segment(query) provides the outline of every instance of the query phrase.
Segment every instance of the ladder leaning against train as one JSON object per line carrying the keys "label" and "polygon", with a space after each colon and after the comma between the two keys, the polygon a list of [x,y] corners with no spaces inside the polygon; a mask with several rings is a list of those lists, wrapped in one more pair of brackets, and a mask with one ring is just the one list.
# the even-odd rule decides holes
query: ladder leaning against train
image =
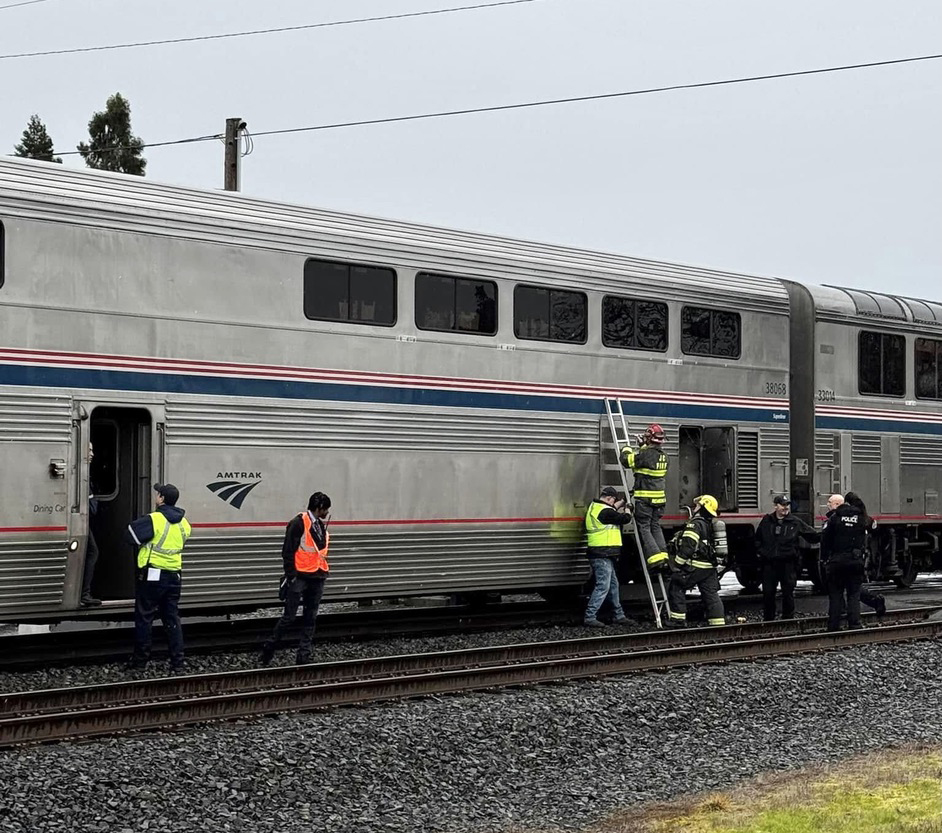
{"label": "ladder leaning against train", "polygon": [[[605,398],[604,402],[612,437],[617,466],[626,497],[632,510],[633,522],[629,525],[634,539],[657,627],[663,627],[663,616],[669,616],[670,611],[662,575],[659,571],[656,575],[657,587],[652,580],[650,569],[659,569],[668,565],[668,557],[664,546],[655,547],[656,552],[646,553],[642,541],[638,520],[638,509],[643,497],[645,504],[652,495],[641,495],[636,488],[633,494],[629,487],[626,466],[622,464],[623,452],[629,458],[626,462],[630,465],[631,456],[636,453],[631,448],[631,439],[620,399]],[[666,457],[662,471],[657,472],[661,485],[666,472]],[[658,430],[662,439],[663,433],[659,426],[651,426]],[[662,532],[659,539],[663,542]],[[659,513],[654,522],[659,520]]]}

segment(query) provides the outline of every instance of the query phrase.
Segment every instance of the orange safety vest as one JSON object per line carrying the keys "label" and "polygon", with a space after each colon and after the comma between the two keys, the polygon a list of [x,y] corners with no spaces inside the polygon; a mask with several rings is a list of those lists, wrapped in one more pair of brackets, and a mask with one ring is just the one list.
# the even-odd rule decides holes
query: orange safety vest
{"label": "orange safety vest", "polygon": [[329,572],[329,567],[327,559],[329,544],[329,532],[325,531],[325,543],[322,549],[318,548],[311,533],[312,525],[312,520],[308,511],[299,514],[305,527],[300,542],[299,547],[295,553],[295,569],[300,573],[313,573],[319,571]]}

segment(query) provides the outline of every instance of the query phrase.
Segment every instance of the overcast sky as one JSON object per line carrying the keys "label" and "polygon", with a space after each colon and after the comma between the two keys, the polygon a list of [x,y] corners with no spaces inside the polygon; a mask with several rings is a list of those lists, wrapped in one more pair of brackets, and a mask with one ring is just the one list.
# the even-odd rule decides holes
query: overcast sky
{"label": "overcast sky", "polygon": [[[243,164],[243,193],[279,200],[739,271],[942,299],[942,60],[513,111],[259,138]],[[928,0],[536,0],[506,7],[232,39],[72,55],[0,60],[0,152],[11,153],[31,113],[40,114],[61,153],[87,137],[87,120],[116,90],[131,99],[134,132],[149,143],[222,132],[226,117],[239,116],[257,131],[602,93],[942,53],[942,2]],[[0,54],[203,35],[453,7],[483,0],[42,0],[0,11]],[[148,176],[152,180],[210,188],[223,185],[223,145],[216,142],[148,149]]]}

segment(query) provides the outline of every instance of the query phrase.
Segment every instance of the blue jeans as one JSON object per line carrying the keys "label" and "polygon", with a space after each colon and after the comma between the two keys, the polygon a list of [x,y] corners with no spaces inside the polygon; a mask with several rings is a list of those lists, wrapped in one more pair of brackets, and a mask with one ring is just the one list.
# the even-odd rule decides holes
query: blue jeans
{"label": "blue jeans", "polygon": [[620,589],[615,567],[615,560],[607,557],[592,557],[590,559],[595,585],[589,599],[584,618],[586,621],[595,619],[606,597],[614,609],[615,619],[623,618],[625,614],[620,601]]}
{"label": "blue jeans", "polygon": [[135,613],[135,644],[132,660],[141,664],[149,660],[152,646],[152,626],[155,615],[159,615],[168,641],[171,668],[182,668],[184,663],[184,645],[178,609],[181,592],[181,573],[161,570],[159,581],[149,581],[138,579],[136,586]]}

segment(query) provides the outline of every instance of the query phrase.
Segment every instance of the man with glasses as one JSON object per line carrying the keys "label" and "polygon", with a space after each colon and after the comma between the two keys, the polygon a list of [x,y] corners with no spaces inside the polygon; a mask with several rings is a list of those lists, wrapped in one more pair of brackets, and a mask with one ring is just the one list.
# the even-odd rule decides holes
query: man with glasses
{"label": "man with glasses", "polygon": [[332,500],[323,492],[316,492],[310,496],[307,510],[294,517],[287,525],[282,553],[285,577],[284,612],[275,627],[271,637],[262,647],[261,662],[266,666],[270,664],[284,632],[294,622],[299,607],[303,607],[301,636],[296,655],[296,664],[305,664],[311,662],[312,644],[316,617],[329,569],[328,559],[329,537],[327,525]]}

